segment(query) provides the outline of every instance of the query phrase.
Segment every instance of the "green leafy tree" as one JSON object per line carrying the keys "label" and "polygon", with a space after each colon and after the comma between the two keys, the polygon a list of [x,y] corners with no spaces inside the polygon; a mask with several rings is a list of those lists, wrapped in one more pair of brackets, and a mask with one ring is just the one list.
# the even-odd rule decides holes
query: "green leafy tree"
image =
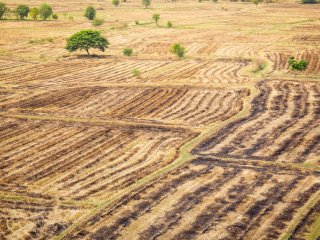
{"label": "green leafy tree", "polygon": [[151,4],[151,0],[142,0],[142,5],[146,8],[148,8]]}
{"label": "green leafy tree", "polygon": [[39,14],[42,19],[45,20],[52,16],[53,12],[52,7],[50,5],[46,4],[42,4],[39,9]]}
{"label": "green leafy tree", "polygon": [[185,49],[181,44],[177,43],[173,45],[172,45],[170,49],[171,52],[176,55],[180,58],[184,57],[185,53]]}
{"label": "green leafy tree", "polygon": [[160,14],[153,14],[152,18],[155,22],[157,26],[158,24],[159,19],[160,21]]}
{"label": "green leafy tree", "polygon": [[308,66],[308,62],[304,60],[302,60],[298,61],[293,58],[295,57],[290,57],[288,61],[289,66],[290,70],[297,71],[301,71],[299,72],[306,70]]}
{"label": "green leafy tree", "polygon": [[6,4],[2,2],[0,2],[0,19],[3,19],[5,17],[9,10],[6,6]]}
{"label": "green leafy tree", "polygon": [[29,13],[30,10],[28,6],[21,4],[20,5],[19,4],[15,10],[15,12],[18,18],[22,20],[23,19],[27,17]]}
{"label": "green leafy tree", "polygon": [[34,8],[36,7],[32,8],[31,7],[29,14],[33,20],[37,20],[39,15],[39,11],[38,8]]}
{"label": "green leafy tree", "polygon": [[131,56],[133,52],[133,49],[131,48],[127,48],[123,49],[123,54],[127,56]]}
{"label": "green leafy tree", "polygon": [[77,33],[76,33],[69,38],[67,40],[67,44],[65,48],[70,52],[73,52],[79,50],[85,50],[89,56],[89,49],[93,48],[98,49],[103,52],[104,52],[106,48],[108,48],[109,43],[107,39],[101,35],[102,34],[98,31],[92,30],[83,30]]}
{"label": "green leafy tree", "polygon": [[119,6],[120,2],[119,0],[112,0],[112,4],[117,7]]}
{"label": "green leafy tree", "polygon": [[94,7],[90,6],[89,5],[86,9],[84,16],[89,20],[93,20],[94,19],[96,15],[96,11]]}

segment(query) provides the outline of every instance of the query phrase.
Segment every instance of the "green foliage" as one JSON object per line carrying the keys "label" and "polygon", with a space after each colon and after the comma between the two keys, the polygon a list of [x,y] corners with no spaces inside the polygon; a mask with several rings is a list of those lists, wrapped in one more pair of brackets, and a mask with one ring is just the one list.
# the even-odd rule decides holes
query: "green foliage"
{"label": "green foliage", "polygon": [[73,35],[69,38],[67,40],[67,44],[65,48],[70,52],[73,52],[79,50],[85,50],[89,55],[89,49],[92,48],[98,49],[104,52],[106,48],[108,48],[109,43],[107,39],[101,35],[102,34],[98,31],[92,30],[83,30]]}
{"label": "green foliage", "polygon": [[136,20],[135,23],[137,25],[139,25],[140,24],[138,20]]}
{"label": "green foliage", "polygon": [[168,21],[167,24],[167,28],[172,28],[173,26],[172,22],[170,21]]}
{"label": "green foliage", "polygon": [[34,20],[37,20],[39,15],[39,11],[38,8],[34,8],[36,7],[32,8],[31,8],[29,13],[30,17]]}
{"label": "green foliage", "polygon": [[184,57],[185,53],[185,49],[181,44],[177,43],[173,45],[172,44],[170,51],[174,54],[178,56],[180,58]]}
{"label": "green foliage", "polygon": [[86,9],[84,16],[89,20],[93,20],[94,19],[96,15],[96,11],[94,7],[90,6],[89,5]]}
{"label": "green foliage", "polygon": [[42,45],[47,43],[51,43],[53,42],[53,38],[43,38],[41,39],[31,40],[28,42],[29,44]]}
{"label": "green foliage", "polygon": [[123,54],[127,56],[131,56],[133,52],[133,49],[131,48],[127,48],[123,49]]}
{"label": "green foliage", "polygon": [[0,19],[3,19],[6,15],[9,10],[6,6],[7,5],[2,2],[0,2]]}
{"label": "green foliage", "polygon": [[308,66],[308,62],[304,60],[302,60],[298,61],[293,58],[295,57],[290,57],[288,61],[289,67],[292,70],[298,71],[302,71],[306,70],[307,66]]}
{"label": "green foliage", "polygon": [[257,5],[256,6],[256,8],[261,1],[262,3],[262,0],[252,0],[253,4]]}
{"label": "green foliage", "polygon": [[155,22],[157,26],[158,24],[159,19],[160,21],[160,14],[153,14],[152,18]]}
{"label": "green foliage", "polygon": [[213,3],[217,3],[219,1],[217,0],[212,0]]}
{"label": "green foliage", "polygon": [[28,6],[21,4],[20,5],[19,4],[15,10],[15,12],[18,18],[22,20],[23,19],[27,17],[29,13],[30,10]]}
{"label": "green foliage", "polygon": [[50,17],[51,17],[51,16],[53,13],[52,7],[50,5],[46,4],[42,4],[39,9],[39,14],[42,19],[45,20]]}
{"label": "green foliage", "polygon": [[100,19],[96,18],[92,21],[92,25],[98,27],[96,26],[100,26],[104,24],[105,22],[105,20],[104,19]]}
{"label": "green foliage", "polygon": [[141,74],[140,70],[135,68],[135,69],[132,70],[132,73],[134,77],[140,78]]}
{"label": "green foliage", "polygon": [[300,1],[304,4],[315,4],[319,2],[320,1],[314,0],[302,0]]}
{"label": "green foliage", "polygon": [[53,14],[52,17],[53,19],[57,20],[58,19],[58,15],[57,14]]}
{"label": "green foliage", "polygon": [[117,7],[119,7],[117,6],[121,3],[120,2],[119,0],[112,0],[112,4]]}
{"label": "green foliage", "polygon": [[151,0],[142,0],[142,5],[146,8],[148,8],[151,4]]}

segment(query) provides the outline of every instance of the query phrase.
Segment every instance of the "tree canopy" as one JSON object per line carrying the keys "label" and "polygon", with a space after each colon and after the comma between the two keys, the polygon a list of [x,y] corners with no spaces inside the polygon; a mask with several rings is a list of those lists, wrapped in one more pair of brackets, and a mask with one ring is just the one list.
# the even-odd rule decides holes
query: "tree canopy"
{"label": "tree canopy", "polygon": [[76,33],[69,38],[67,39],[67,43],[66,48],[69,52],[73,52],[79,50],[85,50],[89,55],[89,49],[92,48],[98,49],[103,52],[104,52],[106,48],[108,48],[109,43],[107,39],[101,35],[102,34],[98,31],[92,30],[83,30],[77,33]]}

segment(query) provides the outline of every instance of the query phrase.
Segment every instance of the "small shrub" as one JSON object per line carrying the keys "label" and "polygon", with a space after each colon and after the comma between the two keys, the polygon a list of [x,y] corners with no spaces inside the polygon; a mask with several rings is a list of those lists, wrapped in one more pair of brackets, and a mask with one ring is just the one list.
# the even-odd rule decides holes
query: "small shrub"
{"label": "small shrub", "polygon": [[52,17],[55,21],[56,20],[58,19],[58,15],[57,14],[53,14]]}
{"label": "small shrub", "polygon": [[131,56],[133,52],[133,49],[131,48],[127,48],[123,49],[123,54],[126,56]]}
{"label": "small shrub", "polygon": [[30,10],[28,6],[21,4],[20,5],[19,4],[15,10],[15,14],[16,12],[17,18],[19,18],[21,20],[27,17],[29,13]]}
{"label": "small shrub", "polygon": [[290,57],[288,61],[289,67],[291,70],[296,71],[302,71],[306,70],[307,66],[308,66],[308,62],[304,60],[302,60],[298,61],[293,58],[295,57]]}
{"label": "small shrub", "polygon": [[73,16],[69,16],[68,19],[72,21],[74,20],[74,17]]}
{"label": "small shrub", "polygon": [[30,17],[34,20],[37,20],[39,15],[39,11],[38,8],[31,8],[29,13]]}
{"label": "small shrub", "polygon": [[118,0],[112,0],[112,4],[116,7],[118,7],[120,3],[120,1]]}
{"label": "small shrub", "polygon": [[257,7],[260,2],[261,4],[262,0],[252,0],[253,4],[257,5],[255,6]]}
{"label": "small shrub", "polygon": [[135,69],[132,70],[132,73],[134,77],[139,78],[141,77],[141,73],[140,70],[135,68]]}
{"label": "small shrub", "polygon": [[86,9],[84,16],[89,20],[93,20],[94,19],[96,15],[96,11],[94,7],[90,6],[89,5]]}
{"label": "small shrub", "polygon": [[96,18],[92,21],[92,25],[98,27],[96,26],[100,26],[104,24],[105,22],[105,20],[104,19],[100,19]]}
{"label": "small shrub", "polygon": [[177,43],[173,45],[172,44],[170,51],[174,54],[178,56],[180,58],[184,57],[185,53],[185,49],[181,44]]}
{"label": "small shrub", "polygon": [[137,19],[135,22],[136,25],[140,25],[139,21]]}
{"label": "small shrub", "polygon": [[43,38],[41,39],[31,40],[27,43],[31,44],[40,45],[48,43],[52,43],[53,42],[53,38]]}
{"label": "small shrub", "polygon": [[50,5],[46,4],[42,4],[39,9],[39,14],[42,19],[45,20],[50,17],[53,13],[52,7]]}
{"label": "small shrub", "polygon": [[304,4],[315,4],[319,2],[316,0],[302,0],[301,2]]}
{"label": "small shrub", "polygon": [[213,3],[217,3],[219,1],[217,0],[212,0]]}
{"label": "small shrub", "polygon": [[167,28],[172,28],[173,26],[172,22],[170,21],[168,21],[167,24]]}

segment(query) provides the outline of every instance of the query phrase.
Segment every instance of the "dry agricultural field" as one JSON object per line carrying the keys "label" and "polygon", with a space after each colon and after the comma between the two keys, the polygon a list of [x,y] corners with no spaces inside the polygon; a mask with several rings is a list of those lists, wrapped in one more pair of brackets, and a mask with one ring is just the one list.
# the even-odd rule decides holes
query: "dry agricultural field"
{"label": "dry agricultural field", "polygon": [[[291,1],[255,4],[246,2],[208,1],[152,1],[151,8],[143,9],[140,0],[128,0],[115,7],[107,0],[47,0],[60,19],[43,21],[21,20],[0,20],[0,239],[68,239],[185,240],[190,239],[213,240],[320,240],[320,4],[306,5]],[[83,29],[98,29],[111,43],[105,53],[94,51],[95,56],[86,56],[85,52],[69,53],[64,49],[67,37]],[[105,19],[104,25],[95,28],[82,14],[88,5],[95,6],[99,18]],[[305,71],[297,73],[289,70],[288,60],[291,56],[309,63]],[[180,60],[168,50],[175,42],[185,46],[186,56]],[[22,2],[33,7],[42,4],[41,0],[5,0],[10,9]],[[133,48],[133,57],[123,56],[122,49]],[[152,21],[153,13],[160,13],[159,27]],[[174,24],[172,28],[165,27],[168,20]],[[133,69],[140,70],[140,76],[134,76]]]}

